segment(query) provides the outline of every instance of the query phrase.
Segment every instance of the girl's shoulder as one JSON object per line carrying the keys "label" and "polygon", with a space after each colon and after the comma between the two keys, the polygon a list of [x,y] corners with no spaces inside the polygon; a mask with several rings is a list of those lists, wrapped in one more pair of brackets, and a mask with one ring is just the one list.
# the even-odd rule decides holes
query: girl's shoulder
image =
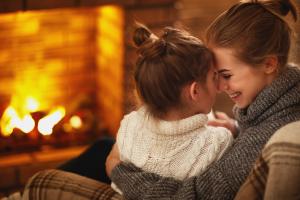
{"label": "girl's shoulder", "polygon": [[145,119],[149,117],[150,117],[149,113],[145,107],[143,106],[141,107],[136,110],[132,111],[129,113],[124,115],[124,116],[121,123],[127,123],[131,121],[140,121]]}

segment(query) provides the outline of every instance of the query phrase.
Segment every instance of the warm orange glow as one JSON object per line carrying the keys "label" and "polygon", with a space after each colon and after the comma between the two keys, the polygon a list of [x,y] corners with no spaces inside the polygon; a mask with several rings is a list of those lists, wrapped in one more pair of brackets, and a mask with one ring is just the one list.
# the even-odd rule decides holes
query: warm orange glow
{"label": "warm orange glow", "polygon": [[62,32],[59,32],[57,31],[55,32],[46,33],[43,35],[44,39],[44,43],[45,47],[55,47],[59,46],[58,47],[64,44],[65,37]]}
{"label": "warm orange glow", "polygon": [[72,116],[70,119],[70,124],[73,128],[78,129],[81,127],[82,127],[82,121],[80,117],[75,115],[76,116]]}
{"label": "warm orange glow", "polygon": [[[124,50],[124,32],[123,34],[124,26],[124,15],[123,11],[121,7],[113,6],[104,6],[99,8],[98,13],[97,27],[98,27],[97,43],[98,53],[97,57],[98,71],[98,82],[99,90],[98,95],[101,100],[100,105],[103,116],[103,119],[108,126],[111,132],[116,132],[120,121],[122,117],[123,105],[123,70],[124,66],[123,62]],[[104,96],[107,98],[102,98]]]}
{"label": "warm orange glow", "polygon": [[47,110],[51,106],[51,102],[47,99],[49,99],[45,90],[47,88],[52,88],[49,86],[53,85],[53,81],[51,72],[40,75],[39,67],[29,63],[27,67],[25,63],[22,67],[27,68],[27,70],[19,71],[15,76],[14,87],[12,93],[13,94],[12,98],[11,103],[19,112],[24,112],[31,111],[26,108],[25,101],[26,104],[28,97],[35,99],[36,102],[40,102],[37,109],[43,110]]}
{"label": "warm orange glow", "polygon": [[23,35],[29,35],[37,33],[39,31],[40,25],[39,20],[29,12],[30,13],[18,13],[16,16],[16,21],[23,22],[16,25],[18,25],[16,31],[18,31],[18,34]]}
{"label": "warm orange glow", "polygon": [[26,110],[30,111],[28,112],[33,112],[38,111],[39,107],[39,102],[35,99],[31,97],[27,97],[26,99],[25,106]]}
{"label": "warm orange glow", "polygon": [[[123,113],[123,90],[124,24],[124,13],[121,7],[110,5],[97,8],[73,9],[61,9],[32,11],[4,14],[0,16],[0,37],[9,38],[1,43],[0,54],[1,77],[0,84],[0,92],[6,99],[10,99],[9,106],[3,115],[0,122],[2,135],[10,135],[15,127],[24,132],[30,132],[35,126],[30,113],[41,111],[45,112],[59,105],[64,105],[68,111],[72,100],[76,101],[77,95],[95,98],[92,94],[97,93],[99,108],[103,114],[105,123],[111,131],[116,130]],[[65,116],[65,111],[60,110],[52,113],[39,121],[37,128],[41,134],[51,134],[53,127]],[[74,116],[68,124],[73,128],[85,128],[80,118]]]}
{"label": "warm orange glow", "polygon": [[22,132],[27,133],[28,133],[34,129],[35,123],[30,114],[27,114],[22,117],[20,117],[16,110],[11,106],[9,106],[4,112],[2,117],[1,120],[1,132],[3,136],[8,136],[12,133],[14,128],[19,128]]}
{"label": "warm orange glow", "polygon": [[65,116],[65,108],[61,107],[59,107],[48,115],[43,118],[39,120],[38,125],[38,131],[43,135],[51,135],[53,131],[53,127]]}

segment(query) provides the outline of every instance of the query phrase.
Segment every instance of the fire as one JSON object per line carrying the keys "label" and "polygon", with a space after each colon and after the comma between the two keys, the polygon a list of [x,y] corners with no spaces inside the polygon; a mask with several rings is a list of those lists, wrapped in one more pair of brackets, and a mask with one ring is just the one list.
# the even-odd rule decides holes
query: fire
{"label": "fire", "polygon": [[76,115],[75,115],[71,117],[70,120],[70,124],[73,128],[78,129],[81,127],[82,127],[82,121],[80,117]]}
{"label": "fire", "polygon": [[27,97],[25,104],[25,108],[30,112],[33,112],[38,111],[39,107],[39,102],[35,99],[31,97]]}
{"label": "fire", "polygon": [[1,131],[3,135],[4,136],[8,136],[12,133],[14,128],[19,128],[22,132],[27,133],[28,133],[34,129],[35,123],[33,119],[30,114],[27,114],[22,117],[20,117],[17,111],[11,106],[9,106],[4,112],[2,117],[1,120]]}
{"label": "fire", "polygon": [[[24,104],[23,108],[18,110],[17,108],[20,108],[20,106],[15,106],[11,105],[6,108],[4,112],[0,121],[1,131],[2,135],[6,137],[11,135],[16,127],[25,133],[29,133],[36,127],[36,123],[30,114],[39,110],[39,102],[35,98],[31,97],[27,97]],[[64,117],[66,112],[64,107],[59,107],[49,113],[49,114],[38,121],[38,131],[43,135],[49,135],[53,132],[53,127]]]}
{"label": "fire", "polygon": [[65,116],[65,109],[62,107],[60,107],[58,108],[45,117],[39,120],[38,125],[38,131],[43,135],[51,135],[53,131],[53,127]]}

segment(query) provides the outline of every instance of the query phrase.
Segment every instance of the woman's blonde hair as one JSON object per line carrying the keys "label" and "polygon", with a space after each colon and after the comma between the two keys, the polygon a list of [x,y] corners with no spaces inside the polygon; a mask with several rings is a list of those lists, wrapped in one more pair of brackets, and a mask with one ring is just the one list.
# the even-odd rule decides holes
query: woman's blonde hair
{"label": "woman's blonde hair", "polygon": [[219,16],[208,28],[206,34],[206,41],[208,45],[213,46],[229,48],[233,48],[235,51],[238,58],[244,62],[255,66],[256,65],[261,64],[268,55],[274,55],[278,57],[279,66],[279,70],[284,69],[287,63],[291,44],[292,30],[286,18],[286,17],[290,12],[295,22],[298,16],[297,8],[292,0],[249,0],[247,1],[241,1]]}

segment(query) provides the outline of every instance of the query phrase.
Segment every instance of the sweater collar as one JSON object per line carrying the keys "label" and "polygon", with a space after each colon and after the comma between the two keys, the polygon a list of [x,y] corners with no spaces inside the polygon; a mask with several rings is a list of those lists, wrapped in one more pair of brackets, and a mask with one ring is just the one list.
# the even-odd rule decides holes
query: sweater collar
{"label": "sweater collar", "polygon": [[176,135],[187,134],[193,131],[206,125],[208,119],[207,115],[203,114],[197,114],[190,117],[179,120],[171,121],[167,121],[158,119],[151,116],[147,111],[145,107],[141,107],[138,112],[141,115],[143,115],[143,118],[146,119],[145,124],[146,128],[150,130],[152,132],[159,135]]}
{"label": "sweater collar", "polygon": [[286,71],[277,78],[271,84],[261,91],[254,101],[247,108],[241,109],[237,108],[236,105],[233,109],[233,112],[237,121],[238,121],[240,127],[244,129],[250,126],[256,125],[265,120],[274,114],[283,111],[287,108],[299,105],[300,99],[300,90],[299,86],[300,80],[300,72],[299,68],[295,67],[289,66]]}

